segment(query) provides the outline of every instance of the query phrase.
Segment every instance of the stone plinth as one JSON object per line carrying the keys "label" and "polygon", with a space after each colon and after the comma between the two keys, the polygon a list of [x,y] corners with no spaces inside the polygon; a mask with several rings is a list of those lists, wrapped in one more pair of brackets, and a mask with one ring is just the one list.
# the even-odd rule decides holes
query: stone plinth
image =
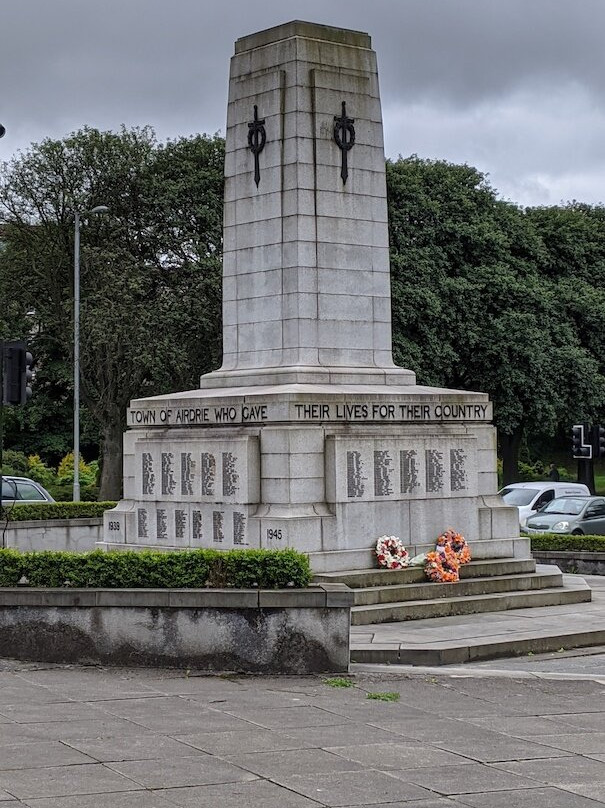
{"label": "stone plinth", "polygon": [[[128,417],[130,428],[125,437],[125,501],[106,515],[105,548],[157,547],[178,548],[202,546],[223,549],[250,547],[291,547],[311,553],[318,569],[339,568],[341,551],[366,551],[382,533],[399,535],[413,553],[425,550],[445,527],[454,526],[472,542],[475,558],[514,555],[514,540],[518,535],[518,513],[496,497],[495,431],[491,424],[491,405],[484,394],[411,386],[400,388],[287,385],[276,387],[194,391],[132,402]],[[527,543],[516,543],[517,552],[527,555]],[[371,557],[362,552],[363,566],[372,565]]]}

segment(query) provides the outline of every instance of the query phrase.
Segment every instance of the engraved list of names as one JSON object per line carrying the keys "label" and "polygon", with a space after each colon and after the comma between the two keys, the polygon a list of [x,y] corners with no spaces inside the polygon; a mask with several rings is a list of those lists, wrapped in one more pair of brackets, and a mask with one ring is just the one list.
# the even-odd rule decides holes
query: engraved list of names
{"label": "engraved list of names", "polygon": [[428,441],[419,443],[418,447],[412,448],[403,441],[393,441],[393,445],[361,440],[357,447],[351,440],[346,451],[336,455],[340,482],[336,495],[342,497],[342,501],[360,500],[367,501],[382,499],[405,499],[409,497],[471,495],[476,488],[476,454],[474,448],[467,445],[448,446],[444,441],[432,446]]}

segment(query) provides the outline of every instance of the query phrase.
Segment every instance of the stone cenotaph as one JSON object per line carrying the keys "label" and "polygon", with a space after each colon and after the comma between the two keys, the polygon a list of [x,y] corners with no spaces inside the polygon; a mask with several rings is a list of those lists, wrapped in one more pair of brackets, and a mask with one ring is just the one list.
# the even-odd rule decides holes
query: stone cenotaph
{"label": "stone cenotaph", "polygon": [[375,538],[383,534],[399,536],[413,555],[434,546],[435,537],[450,525],[472,542],[474,558],[529,557],[528,540],[519,538],[517,511],[497,497],[496,435],[487,394],[418,386],[413,371],[394,366],[392,356],[390,279],[384,149],[376,58],[368,34],[296,21],[238,39],[231,63],[226,138],[223,276],[223,367],[201,378],[200,389],[131,401],[124,447],[124,499],[105,516],[103,548],[290,547],[309,553],[315,572],[374,567]]}

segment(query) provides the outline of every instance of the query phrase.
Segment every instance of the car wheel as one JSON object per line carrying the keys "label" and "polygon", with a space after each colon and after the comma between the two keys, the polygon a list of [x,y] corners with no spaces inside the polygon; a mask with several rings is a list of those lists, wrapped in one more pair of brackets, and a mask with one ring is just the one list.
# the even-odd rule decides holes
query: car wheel
{"label": "car wheel", "polygon": [[575,535],[577,536],[584,535],[582,531],[578,529],[572,531],[571,535]]}

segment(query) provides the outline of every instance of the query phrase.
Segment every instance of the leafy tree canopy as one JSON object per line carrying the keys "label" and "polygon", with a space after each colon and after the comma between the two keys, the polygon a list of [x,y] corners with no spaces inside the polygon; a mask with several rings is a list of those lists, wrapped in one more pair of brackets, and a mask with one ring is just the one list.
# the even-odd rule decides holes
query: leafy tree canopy
{"label": "leafy tree canopy", "polygon": [[[81,396],[102,443],[101,497],[119,498],[121,481],[121,438],[126,410],[130,399],[197,386],[200,374],[217,367],[220,357],[220,248],[221,244],[224,142],[220,137],[194,136],[159,145],[151,128],[103,132],[86,127],[61,141],[46,140],[4,165],[0,181],[0,223],[4,248],[0,256],[0,298],[10,301],[1,326],[6,337],[27,335],[38,362],[36,390],[38,404],[12,415],[13,420],[22,418],[25,434],[37,429],[43,418],[51,436],[53,417],[63,424],[72,396],[74,210],[81,213]],[[55,438],[57,451],[64,452],[67,436],[58,429]],[[109,207],[107,215],[85,215],[98,204]]]}
{"label": "leafy tree canopy", "polygon": [[570,223],[567,210],[561,213],[567,230],[561,235],[554,224],[546,232],[538,214],[527,213],[498,198],[483,174],[469,166],[420,159],[414,156],[387,163],[392,271],[394,352],[398,363],[416,370],[420,383],[487,392],[494,403],[504,459],[504,477],[514,477],[519,443],[524,431],[552,434],[558,423],[591,417],[605,399],[605,380],[598,350],[604,333],[580,335],[580,326],[599,326],[605,316],[605,296],[580,279],[581,296],[574,296],[577,279],[570,271],[557,273],[544,270],[560,259],[560,244],[570,232],[585,240],[582,248],[575,244],[575,253],[593,255],[597,228],[585,208],[580,206],[583,221]]}

